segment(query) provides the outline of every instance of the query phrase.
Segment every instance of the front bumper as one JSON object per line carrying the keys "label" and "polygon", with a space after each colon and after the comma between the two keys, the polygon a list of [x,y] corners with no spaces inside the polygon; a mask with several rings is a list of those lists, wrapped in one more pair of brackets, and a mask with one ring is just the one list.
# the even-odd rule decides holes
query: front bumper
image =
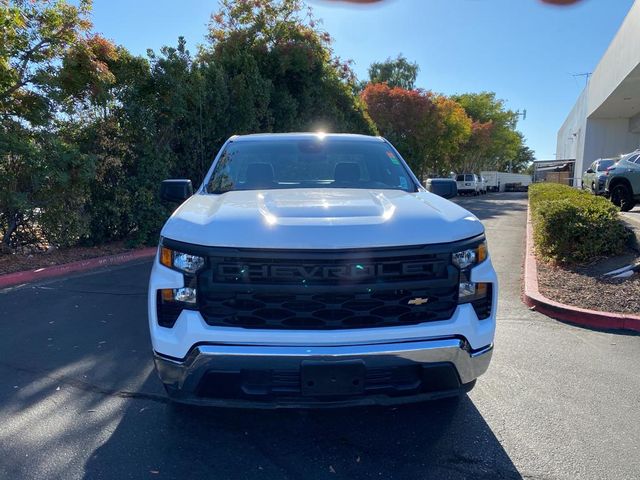
{"label": "front bumper", "polygon": [[[185,403],[234,407],[243,406],[270,408],[279,407],[305,407],[397,404],[457,395],[488,369],[492,354],[492,345],[473,351],[466,340],[459,338],[438,339],[380,344],[340,346],[310,346],[200,345],[193,348],[185,359],[179,360],[155,354],[156,370],[173,400]],[[305,390],[303,370],[310,363],[340,370],[345,363],[360,365],[363,375],[354,381],[363,382],[359,392],[346,392],[339,388],[334,392],[324,390],[320,396]]]}

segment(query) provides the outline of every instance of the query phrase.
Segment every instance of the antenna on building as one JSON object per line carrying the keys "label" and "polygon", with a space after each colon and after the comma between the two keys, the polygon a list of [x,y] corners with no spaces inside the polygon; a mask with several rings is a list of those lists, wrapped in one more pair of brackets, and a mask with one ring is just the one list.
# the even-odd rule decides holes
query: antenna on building
{"label": "antenna on building", "polygon": [[522,112],[519,110],[514,113],[517,115],[522,117],[522,120],[526,120],[527,114],[527,110],[525,109],[524,108]]}
{"label": "antenna on building", "polygon": [[575,74],[571,75],[575,78],[578,77],[585,77],[585,87],[588,83],[589,79],[592,74],[592,72],[586,72],[584,73]]}

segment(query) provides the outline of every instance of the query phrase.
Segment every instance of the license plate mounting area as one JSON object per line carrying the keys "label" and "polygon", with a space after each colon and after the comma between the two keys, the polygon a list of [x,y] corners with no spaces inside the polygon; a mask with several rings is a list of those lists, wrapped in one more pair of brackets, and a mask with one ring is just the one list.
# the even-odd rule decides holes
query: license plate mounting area
{"label": "license plate mounting area", "polygon": [[301,391],[304,396],[356,395],[364,392],[366,368],[363,360],[344,360],[342,361],[303,361],[301,365]]}

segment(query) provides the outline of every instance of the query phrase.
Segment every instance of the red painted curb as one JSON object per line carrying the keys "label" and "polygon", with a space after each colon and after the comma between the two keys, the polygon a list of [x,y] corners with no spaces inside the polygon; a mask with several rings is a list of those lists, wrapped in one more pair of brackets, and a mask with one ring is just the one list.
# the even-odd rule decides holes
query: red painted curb
{"label": "red painted curb", "polygon": [[23,271],[0,275],[0,288],[4,288],[17,285],[54,277],[65,275],[70,273],[86,271],[105,266],[119,265],[130,261],[154,257],[158,248],[150,247],[135,251],[77,261],[65,264],[31,270]]}
{"label": "red painted curb", "polygon": [[526,241],[526,248],[524,272],[524,285],[523,300],[528,306],[533,307],[539,312],[556,319],[583,326],[604,329],[619,329],[640,331],[640,316],[608,312],[601,312],[563,304],[547,298],[539,292],[536,259],[533,253],[533,236],[531,219],[529,210],[527,216]]}

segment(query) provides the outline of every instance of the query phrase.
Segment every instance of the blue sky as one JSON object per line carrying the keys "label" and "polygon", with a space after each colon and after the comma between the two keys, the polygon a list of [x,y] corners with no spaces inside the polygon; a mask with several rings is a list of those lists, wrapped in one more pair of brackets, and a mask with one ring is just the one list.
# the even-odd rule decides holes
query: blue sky
{"label": "blue sky", "polygon": [[[527,119],[518,124],[539,159],[554,158],[557,131],[585,84],[584,78],[572,75],[593,71],[622,22],[634,0],[583,0],[578,6],[561,8],[543,5],[537,0],[388,0],[380,5],[363,8],[316,0],[308,0],[317,17],[324,19],[324,28],[333,36],[335,53],[345,59],[352,59],[359,78],[366,78],[369,64],[402,53],[421,67],[417,83],[419,87],[447,94],[490,90],[506,101],[509,108],[527,111]],[[158,49],[163,45],[175,45],[178,36],[184,35],[193,51],[203,41],[209,16],[218,6],[215,0],[94,0],[94,29],[137,54],[145,54],[147,48]]]}

